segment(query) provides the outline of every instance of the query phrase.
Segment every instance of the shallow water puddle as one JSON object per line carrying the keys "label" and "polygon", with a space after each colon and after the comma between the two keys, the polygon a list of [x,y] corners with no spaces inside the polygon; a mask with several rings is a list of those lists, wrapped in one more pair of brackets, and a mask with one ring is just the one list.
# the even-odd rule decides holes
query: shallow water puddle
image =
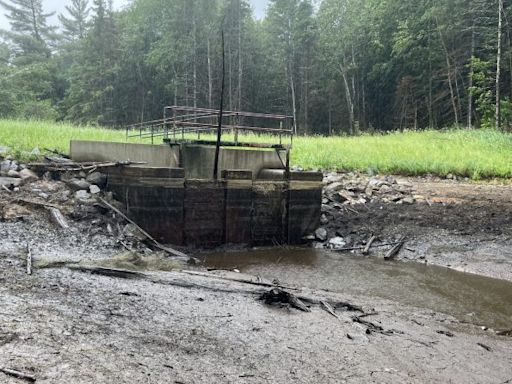
{"label": "shallow water puddle", "polygon": [[410,262],[386,262],[380,259],[309,249],[268,249],[266,250],[206,254],[202,259],[207,267],[222,269],[237,269],[242,272],[260,276],[270,280],[277,279],[283,283],[317,289],[326,289],[343,293],[378,297],[417,307],[430,309],[451,315],[460,320],[497,329],[512,329],[512,283],[505,281],[456,271],[446,268]]}

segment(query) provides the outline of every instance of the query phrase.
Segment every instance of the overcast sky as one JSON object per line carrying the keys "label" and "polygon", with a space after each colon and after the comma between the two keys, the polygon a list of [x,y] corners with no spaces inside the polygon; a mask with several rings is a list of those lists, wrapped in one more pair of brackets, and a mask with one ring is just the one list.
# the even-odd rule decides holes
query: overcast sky
{"label": "overcast sky", "polygon": [[[58,13],[64,12],[65,6],[71,1],[55,0],[43,0],[44,11],[48,13],[55,11]],[[264,14],[266,6],[267,6],[268,0],[250,0],[254,10],[257,18],[262,18]],[[0,6],[0,29],[5,29],[9,28],[9,24],[4,15],[5,10]],[[114,5],[117,10],[128,4],[129,0],[114,0]],[[52,23],[57,23],[56,18],[52,18]]]}

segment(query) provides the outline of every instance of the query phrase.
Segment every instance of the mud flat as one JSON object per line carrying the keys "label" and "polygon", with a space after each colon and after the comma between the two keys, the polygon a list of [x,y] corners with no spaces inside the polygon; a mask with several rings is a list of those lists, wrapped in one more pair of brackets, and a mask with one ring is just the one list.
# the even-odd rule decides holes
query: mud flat
{"label": "mud flat", "polygon": [[[174,272],[145,273],[143,278],[125,279],[93,275],[62,268],[39,270],[33,275],[26,275],[21,262],[3,258],[0,294],[0,366],[31,374],[41,383],[98,383],[105,382],[132,383],[202,383],[219,382],[250,383],[270,382],[275,383],[360,382],[409,383],[413,382],[504,383],[512,378],[512,344],[508,338],[459,321],[452,317],[431,311],[397,304],[387,300],[304,289],[294,293],[331,302],[354,303],[366,313],[362,323],[354,321],[354,313],[337,306],[335,317],[316,305],[311,305],[311,312],[303,312],[287,307],[270,307],[257,299],[264,289],[239,283]],[[17,379],[4,376],[1,382],[18,383]]]}
{"label": "mud flat", "polygon": [[[94,203],[93,196],[66,192],[67,186],[43,180],[22,185],[18,191],[0,189],[0,203],[4,217],[0,225],[0,383],[28,382],[4,372],[17,371],[35,379],[37,383],[364,383],[421,383],[442,382],[465,383],[503,383],[512,382],[512,320],[510,312],[512,272],[511,249],[511,187],[428,179],[387,179],[391,189],[403,188],[399,198],[382,185],[364,203],[360,200],[366,193],[370,177],[356,175],[346,176],[337,192],[352,192],[336,202],[325,196],[324,215],[325,240],[311,238],[313,249],[266,249],[250,253],[193,254],[207,263],[197,266],[184,265],[146,247],[139,235],[121,219]],[[310,312],[299,311],[288,304],[267,306],[259,297],[276,284],[303,300]],[[406,243],[394,261],[381,261],[387,248],[372,248],[366,257],[358,250],[344,251],[339,248],[362,247],[373,234],[376,246],[406,236]],[[25,202],[34,199],[59,206],[70,226],[65,230],[50,221],[46,208]],[[32,257],[32,274],[27,274],[27,249]],[[439,265],[473,273],[459,273],[429,265]],[[364,190],[349,190],[349,183],[364,186]],[[472,274],[505,279],[500,281]],[[224,270],[238,268],[242,273]]]}

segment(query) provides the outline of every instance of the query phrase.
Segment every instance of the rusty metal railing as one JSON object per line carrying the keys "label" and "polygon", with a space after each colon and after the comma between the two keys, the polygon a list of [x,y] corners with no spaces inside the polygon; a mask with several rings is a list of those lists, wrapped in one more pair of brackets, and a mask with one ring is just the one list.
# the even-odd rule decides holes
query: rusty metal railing
{"label": "rusty metal railing", "polygon": [[[183,106],[169,106],[164,108],[164,115],[162,119],[139,123],[128,126],[126,130],[126,139],[137,137],[141,139],[150,139],[153,144],[156,137],[163,137],[165,142],[178,144],[184,142],[206,144],[212,144],[214,141],[202,140],[201,135],[205,133],[212,133],[217,131],[220,111],[214,109],[198,108]],[[226,146],[239,146],[265,148],[290,148],[293,140],[293,117],[285,115],[235,111],[223,111],[223,123],[221,128],[223,132],[232,132],[235,140],[231,142],[223,141],[221,145]],[[240,141],[240,136],[246,133],[263,134],[278,137],[279,144],[248,143]],[[289,144],[282,144],[285,138],[289,139]]]}

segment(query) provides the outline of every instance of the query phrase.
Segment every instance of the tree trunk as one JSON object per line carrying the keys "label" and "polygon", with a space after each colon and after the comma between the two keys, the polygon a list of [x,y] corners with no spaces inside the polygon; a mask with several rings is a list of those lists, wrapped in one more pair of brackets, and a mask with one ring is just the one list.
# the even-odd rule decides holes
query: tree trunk
{"label": "tree trunk", "polygon": [[[238,0],[238,92],[237,96],[238,100],[238,111],[242,111],[242,89],[243,73],[242,50],[242,31],[241,8],[241,0]],[[240,116],[239,116],[237,120],[236,124],[241,126],[242,122]],[[235,132],[235,142],[238,143],[238,129]]]}
{"label": "tree trunk", "polygon": [[349,84],[349,83],[346,72],[343,66],[344,65],[340,65],[340,69],[342,76],[344,84],[346,96],[347,106],[349,114],[349,131],[350,135],[354,135],[354,105]]}
{"label": "tree trunk", "polygon": [[437,18],[436,20],[437,28],[442,46],[445,53],[445,57],[447,68],[447,74],[451,100],[454,116],[455,121],[455,125],[458,126],[459,122],[457,104],[454,91],[452,79],[452,67],[450,59],[448,50],[441,32]]}
{"label": "tree trunk", "polygon": [[473,86],[474,68],[473,62],[474,58],[475,50],[475,22],[473,19],[471,34],[471,44],[470,63],[469,82],[468,105],[467,129],[472,129],[473,123],[472,125],[473,102],[473,94],[472,90]]}
{"label": "tree trunk", "polygon": [[293,126],[294,134],[297,135],[297,114],[296,101],[295,86],[293,73],[293,69],[291,64],[290,62],[289,75],[290,86],[291,90],[292,101],[293,121],[294,119]]}
{"label": "tree trunk", "polygon": [[498,43],[497,47],[496,72],[496,91],[495,114],[495,124],[497,129],[501,129],[501,108],[500,85],[501,65],[502,35],[502,24],[503,4],[503,0],[498,0],[498,32],[497,37]]}
{"label": "tree trunk", "polygon": [[212,102],[213,92],[212,66],[211,65],[211,51],[210,40],[208,37],[207,42],[207,57],[208,87],[208,106],[211,110],[213,106]]}

